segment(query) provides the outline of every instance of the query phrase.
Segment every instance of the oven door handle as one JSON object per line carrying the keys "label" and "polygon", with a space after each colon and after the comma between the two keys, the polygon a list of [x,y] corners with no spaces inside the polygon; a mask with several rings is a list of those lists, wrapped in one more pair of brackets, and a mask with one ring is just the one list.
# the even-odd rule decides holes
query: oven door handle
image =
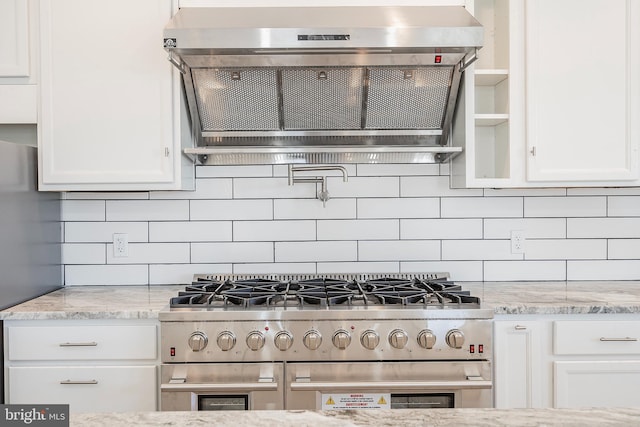
{"label": "oven door handle", "polygon": [[255,383],[217,383],[195,384],[184,383],[178,384],[161,384],[161,391],[174,392],[195,392],[218,391],[224,390],[225,391],[273,391],[278,389],[278,383],[274,382],[259,382]]}
{"label": "oven door handle", "polygon": [[324,382],[302,381],[292,382],[290,386],[292,391],[298,390],[302,391],[309,390],[319,391],[326,390],[336,391],[341,390],[370,389],[386,389],[423,390],[462,389],[492,389],[492,382],[488,380],[467,380],[465,381],[391,381],[369,382]]}

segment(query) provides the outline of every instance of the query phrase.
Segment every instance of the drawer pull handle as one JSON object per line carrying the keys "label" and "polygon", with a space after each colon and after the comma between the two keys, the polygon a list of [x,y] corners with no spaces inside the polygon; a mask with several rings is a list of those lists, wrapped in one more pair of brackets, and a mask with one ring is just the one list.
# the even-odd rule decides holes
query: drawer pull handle
{"label": "drawer pull handle", "polygon": [[527,328],[526,326],[518,325],[516,325],[515,328],[515,330],[526,330]]}
{"label": "drawer pull handle", "polygon": [[637,340],[639,339],[630,337],[618,338],[612,338],[602,337],[601,336],[600,341],[605,342],[634,342],[639,341]]}
{"label": "drawer pull handle", "polygon": [[74,343],[70,342],[66,342],[64,343],[60,343],[59,346],[62,347],[81,347],[96,346],[99,344],[96,342],[76,342]]}
{"label": "drawer pull handle", "polygon": [[59,384],[68,385],[76,385],[80,384],[81,385],[85,385],[98,384],[98,380],[64,380],[59,382],[61,383]]}

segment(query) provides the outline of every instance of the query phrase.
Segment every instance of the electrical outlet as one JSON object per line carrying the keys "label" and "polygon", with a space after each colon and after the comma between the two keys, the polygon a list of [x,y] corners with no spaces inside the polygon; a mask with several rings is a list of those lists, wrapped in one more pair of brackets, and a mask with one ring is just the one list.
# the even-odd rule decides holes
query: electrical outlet
{"label": "electrical outlet", "polygon": [[525,238],[523,230],[511,230],[511,254],[525,254]]}
{"label": "electrical outlet", "polygon": [[114,233],[113,236],[113,257],[129,257],[128,246],[128,234],[124,233]]}

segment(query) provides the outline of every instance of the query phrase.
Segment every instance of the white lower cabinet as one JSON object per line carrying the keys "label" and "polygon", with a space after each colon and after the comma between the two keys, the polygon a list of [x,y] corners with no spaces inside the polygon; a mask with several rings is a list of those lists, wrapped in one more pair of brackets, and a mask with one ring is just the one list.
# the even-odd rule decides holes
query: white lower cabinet
{"label": "white lower cabinet", "polygon": [[115,320],[56,320],[36,321],[8,320],[4,322],[5,369],[5,397],[8,404],[69,404],[71,412],[99,412],[156,411],[158,404],[158,322],[152,319],[136,320]]}
{"label": "white lower cabinet", "polygon": [[157,368],[153,366],[39,366],[37,367],[9,367],[8,374],[10,403],[15,404],[32,404],[36,403],[59,404],[70,404],[70,412],[113,412],[136,411],[156,411],[156,376]]}
{"label": "white lower cabinet", "polygon": [[495,406],[499,408],[525,408],[546,407],[567,408],[590,407],[640,407],[640,316],[631,314],[594,314],[586,315],[496,316],[494,327],[494,376]]}
{"label": "white lower cabinet", "polygon": [[494,380],[495,390],[494,402],[496,408],[526,408],[543,407],[543,392],[540,374],[543,368],[541,362],[541,344],[542,328],[538,321],[495,321],[494,326],[494,336],[495,350],[494,354],[495,370]]}

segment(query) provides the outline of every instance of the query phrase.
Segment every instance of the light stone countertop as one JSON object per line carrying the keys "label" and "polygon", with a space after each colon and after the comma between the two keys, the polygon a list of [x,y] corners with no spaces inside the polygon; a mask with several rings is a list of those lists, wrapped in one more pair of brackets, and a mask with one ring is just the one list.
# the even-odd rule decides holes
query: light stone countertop
{"label": "light stone countertop", "polygon": [[492,409],[434,409],[414,410],[408,409],[386,410],[363,410],[323,412],[315,411],[261,411],[181,412],[103,413],[72,414],[70,418],[70,426],[97,427],[183,426],[196,427],[200,426],[269,427],[318,427],[382,426],[395,427],[441,426],[472,427],[533,427],[554,426],[573,427],[636,426],[640,425],[640,408],[611,408],[603,409],[589,408],[585,409],[512,409],[508,410]]}
{"label": "light stone countertop", "polygon": [[[461,283],[463,289],[470,291],[472,295],[480,297],[483,307],[493,309],[496,315],[517,314],[539,315],[548,314],[636,313],[640,315],[640,281],[601,281],[597,282],[471,282]],[[157,319],[159,311],[166,307],[171,297],[177,295],[178,291],[184,289],[184,285],[173,285],[169,286],[76,286],[63,288],[0,312],[0,319],[14,320],[97,319]]]}

